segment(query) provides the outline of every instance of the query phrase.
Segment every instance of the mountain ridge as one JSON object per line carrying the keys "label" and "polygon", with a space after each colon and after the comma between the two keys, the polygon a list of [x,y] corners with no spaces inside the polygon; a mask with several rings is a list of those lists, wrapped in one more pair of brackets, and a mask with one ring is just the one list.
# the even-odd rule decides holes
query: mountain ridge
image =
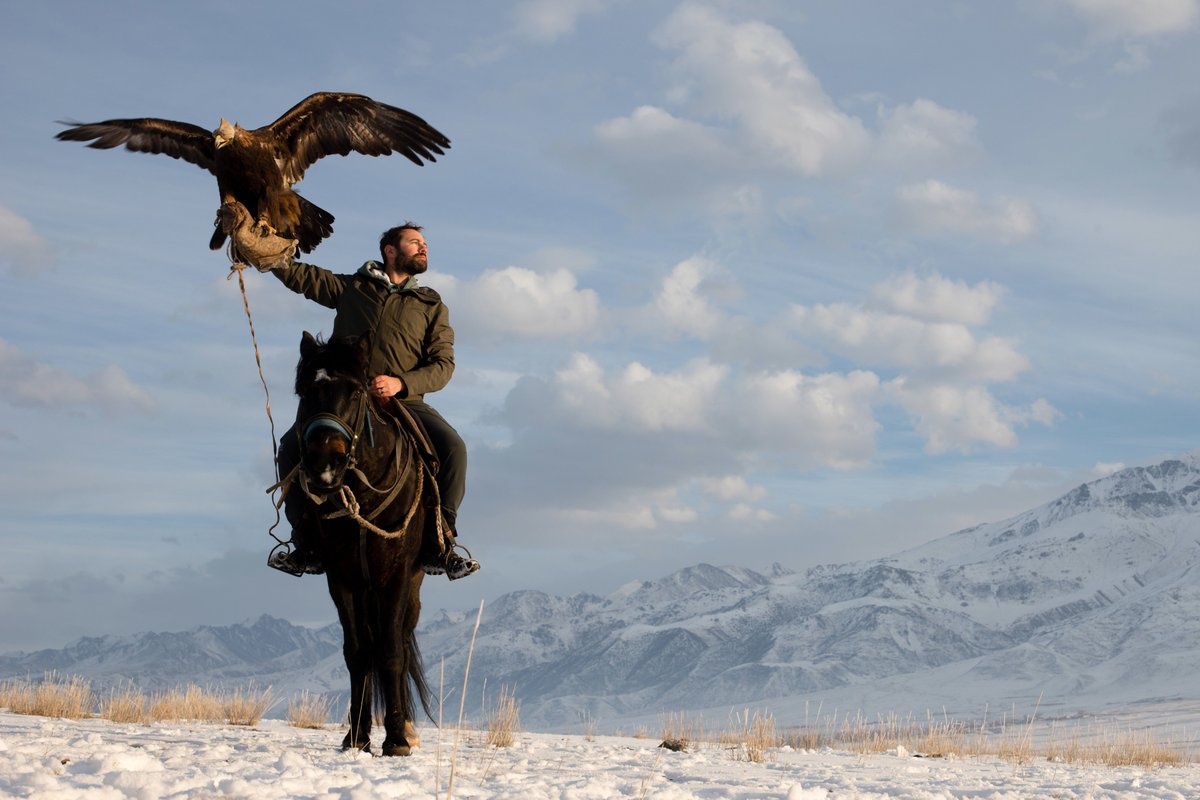
{"label": "mountain ridge", "polygon": [[[586,592],[562,598],[534,590],[512,591],[485,608],[472,655],[471,678],[516,687],[526,723],[549,729],[569,728],[583,718],[614,723],[668,711],[754,706],[798,709],[801,702],[892,703],[885,711],[931,698],[969,713],[985,702],[1086,709],[1163,697],[1200,698],[1192,673],[1200,646],[1200,461],[1194,453],[1082,483],[1059,498],[1001,521],[973,526],[890,556],[793,572],[777,564],[766,574],[738,566],[691,565],[653,581],[634,581],[603,597]],[[140,686],[246,681],[335,693],[346,691],[338,625],[309,630],[268,616],[238,626],[200,627],[188,633],[86,638],[58,651],[0,655],[0,677],[58,669],[109,682],[132,680]],[[447,675],[462,674],[470,643],[475,613],[434,611],[418,630],[427,663],[444,662]]]}

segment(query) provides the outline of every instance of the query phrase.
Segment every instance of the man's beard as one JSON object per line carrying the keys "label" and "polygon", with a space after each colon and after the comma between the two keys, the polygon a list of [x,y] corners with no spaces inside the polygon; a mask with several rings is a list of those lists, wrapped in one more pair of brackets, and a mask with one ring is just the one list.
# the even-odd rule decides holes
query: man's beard
{"label": "man's beard", "polygon": [[426,257],[418,256],[413,256],[397,260],[394,267],[397,271],[405,273],[411,276],[424,273],[428,267]]}

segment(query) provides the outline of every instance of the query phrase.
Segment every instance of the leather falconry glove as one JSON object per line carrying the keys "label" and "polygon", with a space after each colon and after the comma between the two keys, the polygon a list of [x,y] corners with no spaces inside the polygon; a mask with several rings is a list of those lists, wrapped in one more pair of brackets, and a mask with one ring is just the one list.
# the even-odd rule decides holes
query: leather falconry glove
{"label": "leather falconry glove", "polygon": [[272,269],[287,266],[296,251],[296,240],[279,236],[256,222],[242,203],[233,201],[221,206],[218,210],[215,224],[220,227],[231,239],[231,256],[235,261],[251,265],[261,272],[266,272]]}

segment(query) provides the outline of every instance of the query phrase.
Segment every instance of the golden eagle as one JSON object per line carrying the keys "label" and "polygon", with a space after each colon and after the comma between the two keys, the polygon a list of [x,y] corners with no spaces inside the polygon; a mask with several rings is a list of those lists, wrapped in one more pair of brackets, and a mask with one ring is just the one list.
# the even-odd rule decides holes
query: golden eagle
{"label": "golden eagle", "polygon": [[[218,128],[211,132],[189,123],[153,118],[117,119],[91,124],[63,122],[71,127],[56,134],[58,140],[85,141],[93,148],[108,149],[124,144],[130,151],[162,153],[197,165],[215,174],[223,204],[240,201],[264,230],[296,241],[302,251],[309,252],[331,234],[334,216],[295,193],[291,187],[302,179],[307,168],[323,156],[356,152],[372,156],[400,153],[419,166],[436,160],[451,144],[445,136],[416,115],[359,94],[322,92],[310,95],[268,126],[249,131],[222,118]],[[210,249],[220,249],[227,235],[219,224],[210,241]]]}

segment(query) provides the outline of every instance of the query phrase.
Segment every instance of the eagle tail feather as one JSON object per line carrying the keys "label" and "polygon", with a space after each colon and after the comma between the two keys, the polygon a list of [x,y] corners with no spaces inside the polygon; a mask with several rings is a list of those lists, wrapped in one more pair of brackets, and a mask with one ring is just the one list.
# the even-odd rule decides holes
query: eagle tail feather
{"label": "eagle tail feather", "polygon": [[300,207],[300,213],[299,222],[293,236],[297,241],[299,249],[304,252],[310,252],[322,241],[333,233],[333,224],[335,217],[330,213],[297,194]]}

